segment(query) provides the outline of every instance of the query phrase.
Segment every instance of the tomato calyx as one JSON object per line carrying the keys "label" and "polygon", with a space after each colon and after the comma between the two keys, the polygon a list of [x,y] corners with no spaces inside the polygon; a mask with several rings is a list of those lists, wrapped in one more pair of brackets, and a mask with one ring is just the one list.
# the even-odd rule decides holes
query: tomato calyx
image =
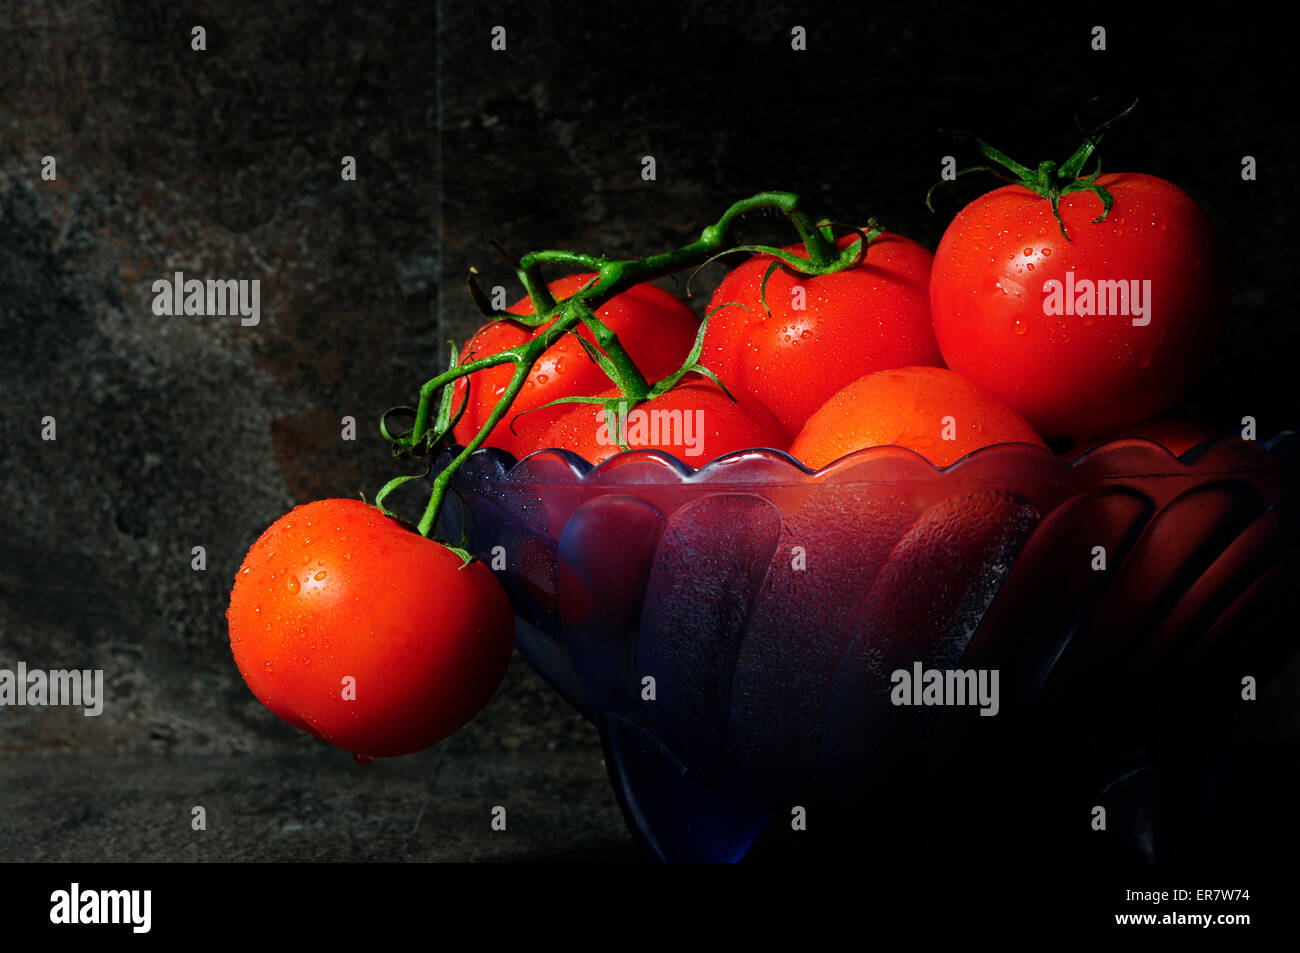
{"label": "tomato calyx", "polygon": [[[619,391],[617,396],[606,398],[595,396],[575,396],[560,398],[535,408],[537,410],[562,404],[579,403],[603,405],[607,425],[612,436],[621,433],[616,424],[617,414],[634,408],[638,405],[661,396],[676,387],[687,374],[694,373],[709,379],[719,387],[729,400],[735,403],[735,398],[712,370],[699,363],[702,352],[709,319],[715,312],[728,305],[724,303],[708,312],[702,320],[692,347],[682,364],[672,373],[651,385],[641,381],[628,386],[611,373],[610,377]],[[583,345],[598,363],[601,356],[585,340]],[[615,443],[623,452],[630,449],[619,436],[614,436]]]}
{"label": "tomato calyx", "polygon": [[[773,256],[774,260],[767,267],[761,280],[759,297],[764,311],[770,319],[773,315],[767,300],[767,287],[770,279],[780,268],[784,267],[803,277],[832,273],[827,271],[807,271],[791,265],[787,254]],[[850,247],[858,249],[853,258],[853,263],[849,268],[857,267],[865,260],[870,244],[884,234],[885,228],[874,218],[869,218],[866,231],[856,226],[846,226],[849,230],[860,236],[860,242],[851,245],[841,253],[846,255]],[[825,222],[821,224],[833,227],[834,223]]]}
{"label": "tomato calyx", "polygon": [[1085,140],[1068,159],[1061,163],[1050,160],[1041,161],[1034,170],[1019,163],[981,139],[959,132],[958,137],[972,140],[980,154],[1002,169],[989,165],[978,165],[955,171],[952,179],[943,179],[928,190],[925,200],[926,207],[933,213],[932,196],[936,189],[959,176],[976,172],[987,172],[1011,184],[1018,185],[1048,200],[1063,237],[1071,241],[1059,210],[1060,199],[1066,195],[1091,190],[1102,204],[1101,214],[1091,221],[1098,224],[1106,220],[1113,205],[1113,197],[1107,189],[1096,183],[1102,172],[1099,158],[1090,174],[1084,176],[1083,171],[1109,127],[1129,114],[1138,105],[1136,98],[1125,110],[1085,134]]}
{"label": "tomato calyx", "polygon": [[[870,244],[885,231],[875,219],[870,219],[866,228],[824,220],[800,230],[807,256],[801,256],[787,249],[761,244],[738,245],[711,256],[696,267],[686,282],[686,294],[693,297],[692,284],[699,272],[714,261],[737,252],[748,252],[773,257],[773,261],[763,283],[765,290],[767,278],[778,268],[784,266],[800,276],[818,276],[856,268],[865,260]],[[855,241],[838,250],[834,230],[836,225],[857,236]]]}

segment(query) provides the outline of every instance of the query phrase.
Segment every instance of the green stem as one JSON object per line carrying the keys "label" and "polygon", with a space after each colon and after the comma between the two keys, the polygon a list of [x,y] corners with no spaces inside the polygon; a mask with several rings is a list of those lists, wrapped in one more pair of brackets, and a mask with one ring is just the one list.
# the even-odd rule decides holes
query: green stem
{"label": "green stem", "polygon": [[617,334],[604,323],[584,301],[575,298],[571,303],[585,325],[591,329],[597,343],[606,354],[615,372],[614,381],[624,395],[634,400],[641,400],[649,394],[650,386],[640,370],[618,340]]}
{"label": "green stem", "polygon": [[824,267],[836,258],[834,245],[827,241],[812,218],[802,211],[797,209],[790,209],[786,213],[798,231],[809,254],[810,260],[819,267]]}
{"label": "green stem", "polygon": [[[526,253],[517,264],[516,271],[535,308],[535,326],[552,321],[540,335],[517,347],[451,367],[422,385],[412,430],[404,437],[385,436],[403,452],[416,453],[426,440],[430,447],[446,436],[431,429],[434,407],[444,389],[459,379],[487,368],[509,363],[516,365],[510,382],[485,423],[469,443],[436,478],[418,530],[422,535],[429,536],[454,477],[469,456],[482,446],[520,392],[537,360],[560,338],[582,324],[590,328],[597,343],[609,360],[607,370],[622,393],[634,402],[649,397],[653,389],[611,329],[598,317],[598,310],[611,299],[638,284],[704,264],[728,252],[743,249],[776,254],[788,265],[810,274],[824,274],[853,267],[862,259],[856,241],[841,251],[828,236],[829,228],[821,228],[801,209],[799,197],[789,192],[764,192],[736,202],[694,242],[666,252],[635,260],[607,259],[568,251],[542,250]],[[805,260],[768,246],[729,246],[730,229],[737,218],[752,211],[776,209],[785,214],[800,236],[809,256]],[[600,277],[564,300],[556,303],[540,273],[545,263],[594,270]]]}
{"label": "green stem", "polygon": [[517,364],[509,385],[484,426],[469,443],[435,479],[433,489],[418,526],[421,535],[428,537],[436,520],[443,500],[456,473],[468,458],[480,448],[492,430],[500,421],[527,379],[533,362]]}
{"label": "green stem", "polygon": [[414,423],[411,431],[406,438],[393,441],[409,450],[415,449],[429,430],[429,420],[433,413],[434,399],[439,396],[443,388],[458,379],[476,371],[501,364],[520,361],[527,357],[526,348],[516,348],[494,354],[468,364],[462,364],[439,375],[422,386]]}
{"label": "green stem", "polygon": [[556,302],[540,273],[540,269],[535,266],[526,268],[521,261],[517,274],[519,278],[533,304],[535,314],[542,315],[550,312],[555,308]]}

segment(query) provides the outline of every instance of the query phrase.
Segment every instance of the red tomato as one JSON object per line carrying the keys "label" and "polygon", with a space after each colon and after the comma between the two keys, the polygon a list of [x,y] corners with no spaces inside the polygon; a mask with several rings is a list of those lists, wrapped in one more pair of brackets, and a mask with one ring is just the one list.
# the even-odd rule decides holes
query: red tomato
{"label": "red tomato", "polygon": [[[614,297],[595,313],[609,326],[640,371],[652,383],[676,371],[688,355],[698,332],[699,320],[686,305],[656,285],[639,284]],[[569,409],[563,405],[543,410],[534,409],[560,397],[589,395],[606,389],[611,382],[597,364],[591,360],[573,335],[565,335],[541,356],[504,419],[492,431],[485,445],[499,447],[521,458],[546,428]],[[471,399],[453,435],[465,446],[488,420],[513,375],[513,363],[479,371],[456,383],[453,407],[459,409],[468,379]],[[543,331],[551,322],[531,330],[504,321],[484,326],[467,343],[461,357],[463,363],[523,344]],[[582,274],[563,277],[547,285],[558,301],[580,290],[594,275]],[[526,297],[508,309],[512,314],[533,314],[532,301]],[[594,344],[593,335],[585,326],[577,333]],[[514,434],[509,427],[514,419]]]}
{"label": "red tomato", "polygon": [[514,616],[501,584],[481,562],[463,567],[458,555],[357,500],[335,499],[303,504],[278,520],[252,545],[236,577],[227,616],[234,660],[253,694],[278,716],[312,734],[362,757],[397,756],[431,746],[463,726],[489,701],[502,680],[513,650]]}
{"label": "red tomato", "polygon": [[1060,212],[1071,239],[1064,239],[1047,200],[1018,185],[1002,187],[966,205],[947,229],[936,253],[931,284],[931,302],[937,339],[947,365],[1014,408],[1044,433],[1055,436],[1080,436],[1116,430],[1158,414],[1180,397],[1211,354],[1223,302],[1216,247],[1209,220],[1185,191],[1158,177],[1126,173],[1101,176],[1097,183],[1111,192],[1115,202],[1105,222],[1092,222],[1102,212],[1099,198],[1092,192],[1071,193],[1060,200]]}
{"label": "red tomato", "polygon": [[[854,269],[823,276],[801,276],[783,265],[768,278],[765,311],[761,298],[763,276],[774,259],[767,255],[755,256],[726,275],[708,305],[709,320],[701,361],[734,393],[742,390],[758,398],[781,419],[791,435],[798,433],[807,418],[836,391],[867,373],[893,367],[941,364],[929,311],[930,251],[906,238],[885,232],[870,244],[866,259]],[[785,249],[806,256],[803,244]],[[854,238],[846,235],[837,244],[842,248]],[[735,301],[744,307],[714,308]],[[804,309],[797,308],[801,287]]]}
{"label": "red tomato", "polygon": [[1018,442],[1047,446],[1033,428],[1009,407],[975,388],[967,379],[945,368],[910,367],[877,372],[863,377],[836,393],[812,415],[790,448],[790,454],[811,468],[820,468],[856,450],[874,446],[897,445],[916,451],[937,466],[945,467],[977,449],[999,443]]}
{"label": "red tomato", "polygon": [[[785,449],[789,439],[779,420],[759,402],[739,394],[735,403],[714,382],[690,374],[675,387],[656,399],[633,406],[629,403],[618,415],[618,426],[629,449],[661,450],[696,468],[722,455],[737,450],[765,447]],[[554,423],[531,450],[555,447],[571,450],[594,464],[622,452],[606,421],[603,405],[579,404]],[[597,396],[616,397],[619,391],[610,389]]]}

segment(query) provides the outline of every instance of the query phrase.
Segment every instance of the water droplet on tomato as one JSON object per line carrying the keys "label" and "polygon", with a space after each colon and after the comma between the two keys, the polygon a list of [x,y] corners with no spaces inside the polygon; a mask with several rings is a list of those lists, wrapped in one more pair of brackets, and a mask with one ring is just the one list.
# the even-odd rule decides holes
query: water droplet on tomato
{"label": "water droplet on tomato", "polygon": [[374,762],[374,757],[357,753],[353,753],[353,758],[356,764],[363,767],[368,766]]}
{"label": "water droplet on tomato", "polygon": [[1027,333],[1027,325],[1023,320],[1017,319],[1014,323],[1013,328],[1015,335],[1023,335]]}
{"label": "water droplet on tomato", "polygon": [[545,384],[548,380],[548,376],[543,374],[539,374],[536,378],[536,383],[541,384]]}
{"label": "water droplet on tomato", "polygon": [[1043,257],[1049,257],[1052,253],[1052,248],[1048,247],[1043,248],[1041,253]]}
{"label": "water droplet on tomato", "polygon": [[272,671],[272,662],[268,660],[265,663],[265,667],[267,671]]}
{"label": "water droplet on tomato", "polygon": [[322,570],[314,574],[313,579],[316,581],[320,581],[326,579],[326,571]]}
{"label": "water droplet on tomato", "polygon": [[805,330],[800,334],[801,338],[806,339],[810,339],[812,336],[812,332],[809,330]]}
{"label": "water droplet on tomato", "polygon": [[296,576],[290,575],[287,582],[287,588],[290,594],[296,594],[300,588],[300,584]]}
{"label": "water droplet on tomato", "polygon": [[1024,257],[1032,257],[1034,251],[1032,247],[1026,247],[1023,251]]}
{"label": "water droplet on tomato", "polygon": [[348,553],[344,553],[342,557],[342,558],[346,560],[350,560],[350,554]]}

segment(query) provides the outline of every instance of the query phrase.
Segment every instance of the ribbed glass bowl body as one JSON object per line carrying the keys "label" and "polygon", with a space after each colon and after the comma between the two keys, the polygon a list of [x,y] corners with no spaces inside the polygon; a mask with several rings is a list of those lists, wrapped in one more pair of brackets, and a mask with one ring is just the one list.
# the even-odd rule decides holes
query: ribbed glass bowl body
{"label": "ribbed glass bowl body", "polygon": [[[729,860],[741,858],[768,825],[798,830],[834,817],[843,836],[867,836],[896,820],[927,825],[937,809],[958,830],[971,816],[957,807],[1032,798],[1034,824],[1066,823],[1107,806],[1113,839],[1127,856],[1168,855],[1212,794],[1217,760],[1208,752],[1241,702],[1244,677],[1264,684],[1292,651],[1297,573],[1296,439],[1287,434],[1267,444],[1227,436],[1177,457],[1145,440],[1117,440],[1067,464],[1043,449],[1017,443],[986,448],[941,471],[901,447],[867,449],[813,474],[775,450],[755,450],[725,457],[696,471],[669,456],[645,451],[622,454],[595,469],[570,453],[546,450],[518,462],[496,450],[478,452],[458,476],[442,527],[497,570],[515,604],[519,650],[555,689],[599,728],[619,803],[642,843],[664,860]],[[916,673],[933,669],[997,673],[996,715],[980,715],[993,705],[900,705],[899,672]]]}

